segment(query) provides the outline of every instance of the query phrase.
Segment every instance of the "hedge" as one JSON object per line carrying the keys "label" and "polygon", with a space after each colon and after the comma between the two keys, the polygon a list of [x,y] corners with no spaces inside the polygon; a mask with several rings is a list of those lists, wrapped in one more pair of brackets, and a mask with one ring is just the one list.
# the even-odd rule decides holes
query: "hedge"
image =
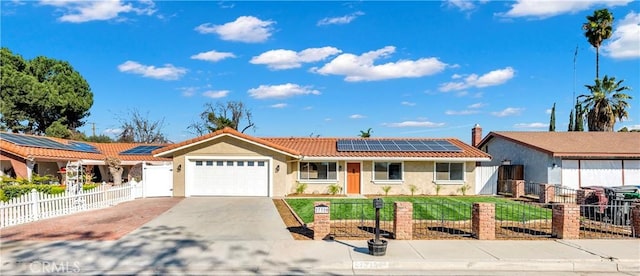
{"label": "hedge", "polygon": [[[10,199],[19,197],[28,193],[33,189],[43,193],[50,194],[56,194],[65,193],[66,187],[62,185],[33,184],[28,184],[26,185],[6,185],[0,189],[0,201],[9,201]],[[84,184],[83,189],[84,191],[93,189],[97,187],[97,184]]]}

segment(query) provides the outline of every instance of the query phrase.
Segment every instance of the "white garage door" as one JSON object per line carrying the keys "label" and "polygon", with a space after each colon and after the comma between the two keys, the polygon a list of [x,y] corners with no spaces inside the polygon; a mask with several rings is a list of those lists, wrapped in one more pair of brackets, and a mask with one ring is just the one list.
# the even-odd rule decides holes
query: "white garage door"
{"label": "white garage door", "polygon": [[192,160],[190,165],[193,171],[190,183],[188,185],[187,196],[269,196],[269,164],[268,160]]}

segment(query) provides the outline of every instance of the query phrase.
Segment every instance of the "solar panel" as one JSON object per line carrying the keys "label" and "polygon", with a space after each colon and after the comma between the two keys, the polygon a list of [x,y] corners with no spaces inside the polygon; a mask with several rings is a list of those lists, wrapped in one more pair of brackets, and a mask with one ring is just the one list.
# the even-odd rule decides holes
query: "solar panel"
{"label": "solar panel", "polygon": [[387,139],[383,140],[367,139],[342,139],[337,141],[337,150],[341,152],[355,151],[360,152],[380,152],[384,151],[391,152],[397,152],[401,151],[408,152],[460,152],[463,150],[446,140],[436,140],[398,139]]}
{"label": "solar panel", "polygon": [[11,133],[0,133],[0,139],[8,141],[17,145],[32,147],[44,148],[75,151],[94,153],[99,153],[99,151],[93,146],[89,144],[78,142],[73,141],[68,144],[61,143],[44,137],[30,136]]}
{"label": "solar panel", "polygon": [[162,147],[163,146],[151,145],[144,145],[140,146],[137,146],[133,148],[120,152],[121,155],[150,155],[152,151]]}

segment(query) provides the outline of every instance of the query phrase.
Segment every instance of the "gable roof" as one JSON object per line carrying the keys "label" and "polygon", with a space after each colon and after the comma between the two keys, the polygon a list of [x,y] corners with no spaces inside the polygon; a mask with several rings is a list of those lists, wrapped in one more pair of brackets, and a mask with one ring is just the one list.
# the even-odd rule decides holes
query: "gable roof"
{"label": "gable roof", "polygon": [[[169,161],[169,159],[155,157],[149,154],[145,155],[122,155],[121,152],[142,145],[148,145],[150,144],[130,143],[105,143],[81,142],[95,147],[98,152],[89,152],[69,150],[54,149],[42,147],[19,145],[2,138],[2,133],[0,133],[0,150],[28,160],[45,160],[58,161],[81,160],[103,160],[107,157],[115,157],[123,161]],[[58,138],[20,134],[26,136],[31,136],[50,140],[67,145],[71,142],[79,142],[76,141]]]}
{"label": "gable roof", "polygon": [[[302,159],[331,159],[335,158],[348,159],[373,159],[377,158],[396,159],[455,159],[475,161],[486,160],[490,159],[489,155],[479,150],[456,139],[450,138],[437,140],[446,140],[460,148],[462,152],[417,152],[381,151],[375,152],[337,151],[337,141],[344,138],[330,138],[288,137],[258,138],[244,134],[230,128],[226,128],[221,130],[175,144],[153,151],[154,156],[170,156],[173,152],[184,149],[228,135],[241,139],[260,146],[285,153],[295,158]],[[369,140],[391,140],[391,138],[365,138]],[[403,140],[434,140],[436,139],[409,139],[403,138]]]}
{"label": "gable roof", "polygon": [[295,157],[301,155],[298,151],[273,143],[264,139],[259,138],[247,135],[229,127],[220,130],[187,140],[179,143],[173,144],[167,146],[153,151],[154,156],[160,157],[163,156],[167,157],[171,156],[171,153],[213,140],[226,136],[231,136],[244,141],[266,148],[286,154]]}
{"label": "gable roof", "polygon": [[493,139],[503,139],[549,154],[555,157],[591,157],[614,158],[640,158],[640,132],[511,132],[508,131],[504,132],[491,132],[479,143],[478,147],[481,148]]}

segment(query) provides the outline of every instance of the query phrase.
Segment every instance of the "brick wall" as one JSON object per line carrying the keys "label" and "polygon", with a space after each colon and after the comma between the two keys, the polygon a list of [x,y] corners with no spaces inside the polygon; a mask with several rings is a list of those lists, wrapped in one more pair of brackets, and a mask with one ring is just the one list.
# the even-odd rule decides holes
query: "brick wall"
{"label": "brick wall", "polygon": [[[324,214],[314,213],[314,222],[313,227],[314,233],[313,240],[322,240],[327,238],[330,233],[330,212]],[[330,207],[330,202],[326,201],[321,201],[317,202],[314,202],[314,208],[320,205],[324,205]]]}
{"label": "brick wall", "polygon": [[473,234],[477,239],[482,240],[495,240],[495,204],[491,203],[474,203],[472,210],[472,230]]}
{"label": "brick wall", "polygon": [[552,235],[560,239],[579,239],[580,223],[579,221],[580,217],[580,209],[579,205],[573,204],[558,204],[553,206],[552,215]]}
{"label": "brick wall", "polygon": [[634,235],[634,237],[636,237],[640,238],[640,203],[636,203],[632,205],[631,214],[631,221],[632,231]]}
{"label": "brick wall", "polygon": [[585,205],[586,203],[586,199],[592,196],[595,192],[595,190],[591,190],[579,189],[576,193],[576,204],[581,205]]}
{"label": "brick wall", "polygon": [[410,202],[394,202],[394,217],[393,226],[394,238],[398,240],[411,240],[413,236],[413,204]]}
{"label": "brick wall", "polygon": [[512,196],[515,198],[519,198],[525,195],[525,181],[523,180],[513,180],[511,181],[512,189]]}

